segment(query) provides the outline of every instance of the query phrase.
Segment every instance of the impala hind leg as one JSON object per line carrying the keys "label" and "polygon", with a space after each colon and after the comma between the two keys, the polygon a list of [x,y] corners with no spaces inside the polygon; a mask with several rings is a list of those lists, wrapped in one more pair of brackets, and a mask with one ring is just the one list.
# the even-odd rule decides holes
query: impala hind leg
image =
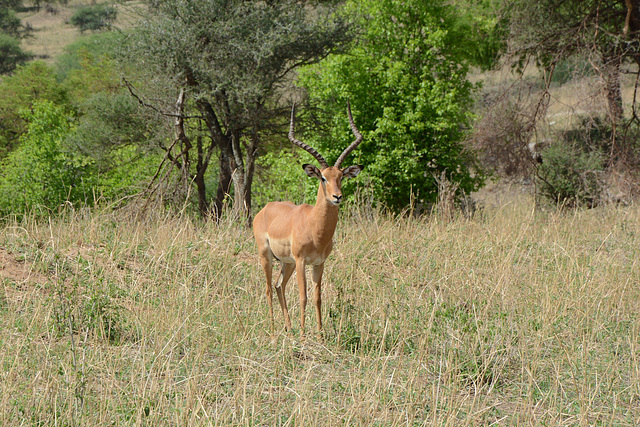
{"label": "impala hind leg", "polygon": [[269,315],[270,313],[272,331],[275,330],[274,318],[273,309],[273,302],[272,279],[272,259],[269,254],[265,255],[261,254],[260,257],[261,264],[265,274],[266,278],[266,293],[267,299],[269,306]]}
{"label": "impala hind leg", "polygon": [[282,269],[279,277],[275,285],[278,298],[284,316],[285,322],[285,327],[287,331],[291,331],[291,321],[287,305],[285,293],[286,286],[292,274],[295,269],[295,264],[280,263],[282,264]]}
{"label": "impala hind leg", "polygon": [[324,264],[320,264],[313,267],[313,280],[314,286],[313,297],[313,301],[315,309],[317,324],[317,328],[318,332],[322,332],[323,328],[322,326],[321,305],[321,286]]}

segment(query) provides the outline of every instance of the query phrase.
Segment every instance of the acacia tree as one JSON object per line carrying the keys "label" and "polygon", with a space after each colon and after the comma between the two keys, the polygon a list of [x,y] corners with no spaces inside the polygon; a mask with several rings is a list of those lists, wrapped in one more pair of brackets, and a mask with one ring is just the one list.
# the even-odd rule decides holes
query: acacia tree
{"label": "acacia tree", "polygon": [[[219,217],[225,196],[233,185],[234,211],[249,218],[251,207],[251,190],[256,156],[265,134],[288,108],[279,106],[277,98],[291,79],[290,71],[301,65],[318,61],[350,40],[351,36],[347,22],[332,13],[332,3],[279,0],[260,2],[236,0],[169,0],[151,2],[150,13],[139,22],[129,39],[123,58],[144,72],[145,85],[129,85],[130,90],[142,103],[163,113],[174,122],[175,138],[164,146],[167,160],[177,169],[189,184],[195,184],[201,215]],[[215,154],[219,156],[217,191],[212,203],[208,197],[206,175]]]}

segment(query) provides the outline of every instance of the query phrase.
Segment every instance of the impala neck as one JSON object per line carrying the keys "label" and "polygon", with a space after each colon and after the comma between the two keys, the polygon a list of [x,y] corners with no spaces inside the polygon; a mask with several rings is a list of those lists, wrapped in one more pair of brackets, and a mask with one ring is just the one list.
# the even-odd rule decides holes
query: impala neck
{"label": "impala neck", "polygon": [[313,214],[315,227],[313,231],[314,235],[314,240],[318,243],[325,245],[331,242],[334,234],[338,219],[339,207],[334,205],[326,200],[326,199],[322,183],[319,187],[316,203],[313,209]]}

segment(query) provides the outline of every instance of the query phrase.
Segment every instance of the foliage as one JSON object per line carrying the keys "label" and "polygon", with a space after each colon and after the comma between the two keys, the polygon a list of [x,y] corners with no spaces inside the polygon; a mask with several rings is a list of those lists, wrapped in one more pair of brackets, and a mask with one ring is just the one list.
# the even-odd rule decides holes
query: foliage
{"label": "foliage", "polygon": [[112,6],[102,3],[78,8],[75,13],[71,16],[70,21],[71,24],[79,28],[81,32],[89,30],[96,31],[109,27],[117,17],[117,10]]}
{"label": "foliage", "polygon": [[19,40],[22,36],[21,27],[22,29],[21,21],[17,16],[14,10],[10,8],[0,7],[0,33],[5,34]]}
{"label": "foliage", "polygon": [[50,101],[57,105],[64,106],[68,105],[68,97],[64,88],[59,85],[52,67],[41,61],[32,61],[16,69],[13,75],[3,78],[0,82],[0,91],[3,95],[0,99],[0,159],[4,157],[17,146],[20,136],[26,131],[27,121],[22,111],[31,110],[36,102],[43,101]]}
{"label": "foliage", "polygon": [[75,71],[91,66],[95,69],[94,74],[94,78],[98,79],[100,69],[107,74],[102,76],[102,80],[106,80],[110,85],[114,83],[114,79],[118,82],[120,77],[115,75],[116,66],[112,63],[115,50],[122,42],[125,36],[122,32],[109,31],[94,33],[79,38],[65,47],[63,53],[58,56],[55,63],[56,71],[59,80],[64,81],[71,74]]}
{"label": "foliage", "polygon": [[71,128],[71,120],[64,108],[49,101],[40,101],[33,104],[33,109],[21,112],[28,123],[27,131],[21,138],[21,145],[9,154],[2,164],[2,175],[0,179],[0,211],[4,217],[9,214],[19,214],[40,206],[53,211],[66,202],[74,204],[87,202],[91,196],[92,181],[87,179],[87,172],[91,165],[90,160],[64,147],[63,141]]}
{"label": "foliage", "polygon": [[501,3],[494,0],[458,0],[455,5],[458,18],[456,24],[456,31],[462,36],[455,42],[461,46],[460,53],[468,57],[472,64],[483,70],[488,70],[494,68],[506,46],[506,42],[508,35],[508,21],[501,12]]}
{"label": "foliage", "polygon": [[17,9],[22,5],[23,1],[24,0],[0,0],[0,8],[13,9],[13,10]]}
{"label": "foliage", "polygon": [[[185,186],[195,185],[202,216],[220,216],[223,199],[233,193],[235,212],[249,217],[251,208],[251,189],[256,157],[263,143],[268,140],[282,120],[283,111],[278,101],[285,87],[291,84],[290,71],[302,64],[312,63],[344,45],[352,36],[345,20],[333,15],[331,2],[301,2],[290,0],[248,2],[239,0],[191,1],[172,0],[152,3],[149,14],[141,20],[122,48],[122,63],[144,65],[137,68],[139,81],[144,81],[140,88],[131,85],[130,90],[154,109],[168,116],[177,136],[173,145],[164,145],[171,166],[175,167]],[[210,200],[207,186],[212,175],[218,178],[214,200]],[[217,174],[208,170],[211,163],[218,164]],[[185,119],[176,121],[174,115],[178,109]],[[221,158],[219,162],[212,161],[218,153]]]}
{"label": "foliage", "polygon": [[606,164],[605,160],[610,150],[611,128],[599,120],[594,121],[584,120],[579,130],[573,129],[561,133],[558,141],[542,151],[543,162],[538,168],[538,184],[540,194],[554,203],[570,207],[579,206],[586,206],[593,207],[601,201],[604,187],[604,181],[603,176]]}
{"label": "foliage", "polygon": [[554,66],[559,60],[570,58],[577,53],[592,52],[608,55],[616,52],[629,59],[637,60],[639,45],[625,41],[631,33],[637,31],[640,17],[636,14],[627,14],[628,10],[626,0],[574,0],[559,2],[552,0],[533,2],[520,0],[511,2],[505,11],[510,21],[509,47],[515,53],[534,56],[541,67]]}
{"label": "foliage", "polygon": [[127,146],[138,146],[146,150],[150,150],[154,147],[148,145],[152,140],[156,131],[151,126],[151,120],[145,116],[145,112],[137,102],[125,93],[110,94],[106,92],[98,92],[86,100],[80,107],[82,115],[73,133],[69,136],[69,140],[83,153],[101,159],[105,162],[109,162],[109,154],[111,150]]}
{"label": "foliage", "polygon": [[31,55],[23,50],[20,46],[20,40],[30,35],[30,29],[23,26],[20,19],[16,14],[15,9],[21,5],[22,1],[4,0],[0,2],[0,74],[6,74],[11,72],[19,65],[30,59]]}
{"label": "foliage", "polygon": [[[630,62],[640,66],[640,45],[637,41],[637,35],[640,30],[640,17],[637,0],[574,0],[559,2],[552,0],[533,2],[525,0],[512,1],[507,9],[507,15],[510,22],[509,47],[508,52],[519,60],[514,62],[521,71],[532,57],[538,66],[545,69],[547,76],[551,75],[559,64],[561,69],[564,61],[583,62],[588,65],[589,71],[597,74],[601,79],[606,97],[609,121],[613,123],[623,123],[625,118],[621,86],[621,75],[623,65]],[[619,140],[618,147],[626,149],[625,145],[634,142],[633,140]]]}
{"label": "foliage", "polygon": [[19,65],[31,58],[31,55],[27,53],[20,48],[20,41],[17,39],[5,34],[0,34],[0,74],[6,74],[14,70]]}
{"label": "foliage", "polygon": [[290,201],[296,204],[306,203],[314,204],[316,200],[318,187],[318,181],[307,177],[302,168],[302,164],[315,161],[310,154],[301,150],[284,149],[282,150],[271,150],[258,159],[257,166],[254,203],[261,207],[271,201]]}
{"label": "foliage", "polygon": [[66,137],[65,143],[95,163],[95,173],[99,174],[96,191],[101,196],[109,199],[140,190],[139,186],[151,178],[162,158],[153,142],[160,132],[155,126],[159,123],[149,113],[127,94],[100,91],[86,99],[79,107],[80,115],[74,128]]}
{"label": "foliage", "polygon": [[360,13],[360,24],[364,32],[358,44],[347,54],[329,57],[318,65],[307,68],[301,73],[300,83],[308,91],[311,110],[309,122],[323,125],[311,127],[307,134],[310,144],[321,150],[331,163],[353,138],[349,129],[345,109],[347,99],[351,102],[355,122],[364,136],[364,141],[345,163],[355,162],[366,165],[363,176],[358,182],[373,188],[375,197],[380,203],[397,210],[408,206],[412,194],[425,203],[435,201],[437,189],[436,177],[445,171],[450,182],[459,183],[461,192],[475,191],[482,183],[482,173],[472,172],[474,164],[473,156],[462,147],[463,128],[469,124],[472,86],[466,78],[471,60],[466,53],[474,46],[454,8],[445,2],[356,0],[347,3],[346,14]]}

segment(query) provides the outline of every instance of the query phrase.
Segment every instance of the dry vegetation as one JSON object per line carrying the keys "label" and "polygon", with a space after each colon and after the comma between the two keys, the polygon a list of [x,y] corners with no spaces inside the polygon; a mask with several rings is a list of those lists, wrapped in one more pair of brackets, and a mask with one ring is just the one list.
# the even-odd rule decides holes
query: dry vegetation
{"label": "dry vegetation", "polygon": [[[81,34],[77,28],[70,24],[69,20],[75,11],[80,7],[95,4],[95,0],[69,0],[66,6],[58,3],[54,3],[39,10],[33,7],[26,11],[18,14],[24,25],[30,26],[33,30],[32,36],[24,40],[22,47],[37,58],[52,62],[63,52],[64,48],[79,38]],[[130,1],[125,3],[117,3],[113,5],[118,13],[114,27],[125,28],[137,19],[137,10],[142,3],[137,1]]]}
{"label": "dry vegetation", "polygon": [[[607,207],[575,212],[535,212],[528,197],[467,219],[457,217],[446,223],[436,217],[392,219],[377,213],[346,212],[337,232],[335,249],[325,271],[323,316],[326,321],[324,338],[312,333],[306,340],[282,330],[282,316],[278,312],[276,332],[272,338],[262,275],[250,232],[230,225],[215,226],[168,215],[136,221],[123,214],[68,212],[62,219],[43,222],[29,220],[0,227],[0,364],[0,424],[167,425],[235,424],[254,425],[441,425],[524,424],[637,425],[640,421],[640,264],[640,212],[637,207]],[[295,287],[288,287],[293,317],[298,309]],[[314,329],[313,313],[308,311],[309,331]]]}

